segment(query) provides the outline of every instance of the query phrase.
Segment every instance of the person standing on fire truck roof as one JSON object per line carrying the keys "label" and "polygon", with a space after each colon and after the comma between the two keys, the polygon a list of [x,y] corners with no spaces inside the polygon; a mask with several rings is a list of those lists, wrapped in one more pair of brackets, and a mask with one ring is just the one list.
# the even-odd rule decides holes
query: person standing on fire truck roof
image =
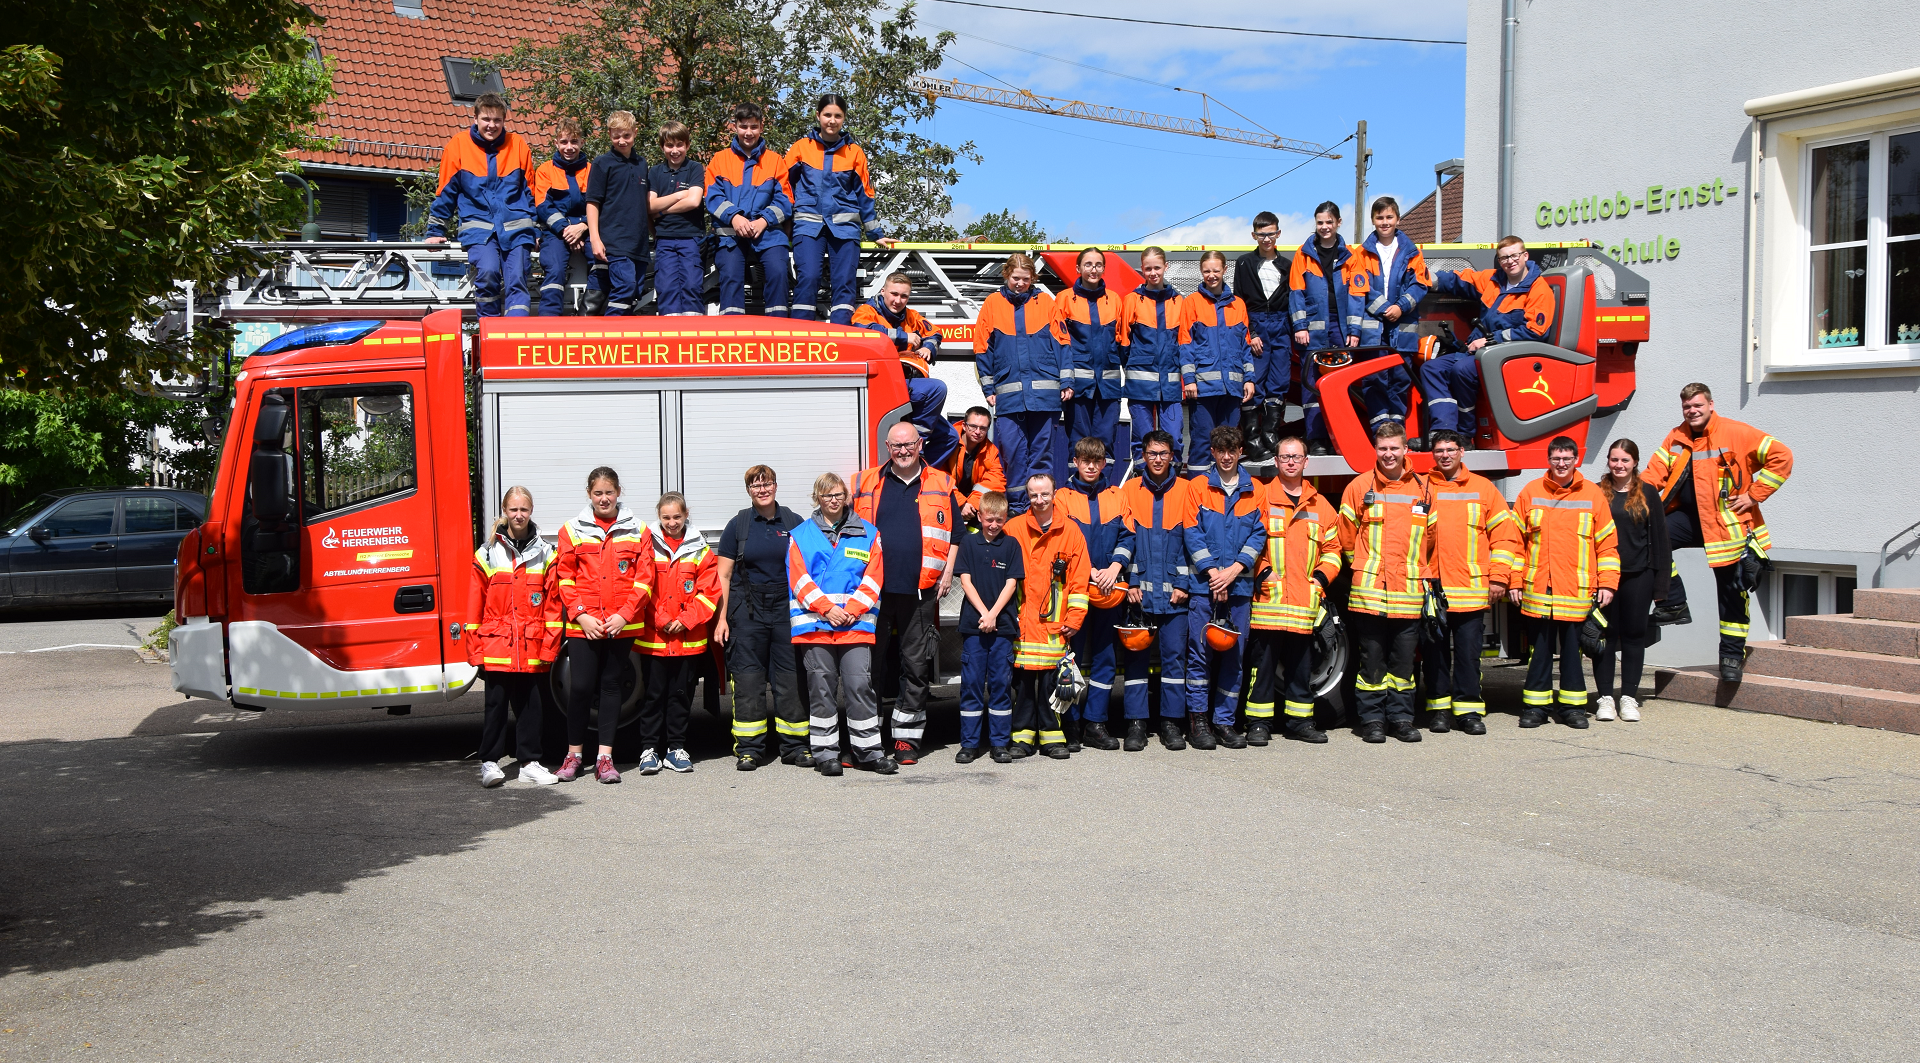
{"label": "person standing on fire truck roof", "polygon": [[1123,357],[1117,336],[1122,297],[1109,291],[1104,283],[1105,253],[1095,247],[1081,250],[1076,262],[1079,276],[1070,289],[1055,300],[1051,317],[1055,339],[1066,347],[1070,356],[1074,398],[1066,404],[1068,440],[1079,440],[1091,437],[1104,443],[1108,464],[1101,474],[1099,486],[1106,487],[1117,483],[1125,467],[1118,462],[1122,452],[1119,424],[1120,405],[1125,395]]}
{"label": "person standing on fire truck roof", "polygon": [[1276,214],[1264,210],[1255,216],[1251,227],[1256,248],[1239,256],[1234,265],[1232,287],[1248,309],[1249,345],[1255,353],[1253,379],[1258,421],[1240,425],[1250,439],[1258,437],[1270,442],[1278,436],[1284,416],[1284,406],[1291,381],[1293,353],[1288,317],[1290,295],[1289,264],[1280,257],[1277,243],[1282,233]]}
{"label": "person standing on fire truck roof", "polygon": [[[559,530],[557,589],[566,612],[565,634],[570,676],[568,699],[569,751],[556,777],[571,782],[583,769],[583,755],[591,714],[598,708],[599,747],[594,769],[597,781],[616,784],[622,780],[612,760],[633,641],[646,626],[640,610],[647,608],[653,589],[653,547],[650,530],[621,503],[618,473],[604,465],[590,472],[587,483],[589,506]],[[643,774],[653,774],[661,768],[657,758],[639,765]]]}
{"label": "person standing on fire truck roof", "polygon": [[917,311],[908,306],[912,280],[906,273],[894,272],[887,277],[879,294],[862,303],[854,312],[851,324],[883,333],[902,355],[911,407],[907,420],[920,429],[925,441],[926,461],[937,467],[945,465],[959,440],[952,424],[945,419],[944,409],[948,394],[947,383],[932,376],[931,367],[939,352],[943,336]]}
{"label": "person standing on fire truck roof", "polygon": [[459,239],[475,272],[476,313],[481,317],[502,316],[504,290],[504,316],[527,316],[531,311],[527,282],[532,248],[538,232],[531,192],[532,154],[524,138],[505,129],[507,106],[500,95],[486,92],[475,101],[475,124],[451,138],[442,153],[437,194],[429,208],[426,243],[441,244],[447,241],[447,228],[459,218]]}
{"label": "person standing on fire truck roof", "polygon": [[541,228],[539,252],[543,275],[539,298],[539,311],[542,316],[558,316],[563,312],[571,260],[574,253],[583,253],[589,264],[586,313],[593,314],[603,309],[607,290],[606,264],[592,259],[588,243],[588,226],[586,216],[586,190],[590,177],[591,162],[582,150],[583,135],[578,121],[562,118],[554,127],[555,152],[549,162],[542,165],[534,175],[532,196]]}
{"label": "person standing on fire truck roof", "polygon": [[491,539],[475,552],[465,629],[469,662],[480,670],[485,686],[485,709],[480,750],[482,787],[495,787],[507,780],[497,762],[506,752],[509,711],[517,718],[515,754],[521,779],[539,786],[558,781],[540,763],[547,674],[560,646],[562,621],[554,560],[555,548],[542,539],[532,521],[533,499],[526,487],[512,486],[505,493]]}
{"label": "person standing on fire truck roof", "polygon": [[1071,359],[1051,329],[1053,296],[1034,286],[1035,266],[1027,254],[1013,253],[1002,267],[1003,287],[988,296],[982,306],[974,331],[977,376],[983,393],[995,412],[995,437],[1005,468],[1011,512],[1017,516],[1027,508],[1026,482],[1033,474],[1052,473],[1053,441],[1063,403],[1072,399]]}
{"label": "person standing on fire truck roof", "polygon": [[1474,299],[1481,308],[1463,352],[1441,355],[1421,365],[1421,391],[1428,407],[1431,430],[1453,429],[1470,441],[1476,436],[1476,408],[1480,384],[1477,357],[1479,351],[1490,344],[1528,340],[1545,341],[1555,308],[1554,297],[1538,266],[1531,262],[1523,240],[1509,235],[1497,244],[1495,270],[1441,271],[1433,272],[1433,290],[1448,295]]}
{"label": "person standing on fire truck roof", "polygon": [[890,461],[860,473],[853,491],[851,507],[861,518],[875,525],[888,547],[876,620],[875,656],[879,669],[874,687],[883,694],[897,682],[897,695],[891,717],[893,758],[903,765],[917,763],[925,727],[926,707],[938,645],[938,604],[951,585],[953,564],[952,539],[957,522],[951,479],[921,460],[922,443],[915,426],[904,422],[893,425],[886,438]]}
{"label": "person standing on fire truck roof", "polygon": [[766,316],[789,317],[790,255],[784,224],[792,213],[793,203],[783,158],[763,141],[764,113],[759,104],[745,102],[735,105],[729,127],[733,134],[728,148],[716,154],[706,167],[706,210],[718,224],[719,243],[715,264],[719,279],[719,314],[745,314],[748,268],[757,263],[763,267],[763,311]]}
{"label": "person standing on fire truck roof", "polygon": [[1339,206],[1328,200],[1315,208],[1315,235],[1300,246],[1292,258],[1289,273],[1289,311],[1292,321],[1294,342],[1304,349],[1302,396],[1310,455],[1329,454],[1329,440],[1318,390],[1320,366],[1315,357],[1317,353],[1343,350],[1358,343],[1357,329],[1349,330],[1347,322],[1352,315],[1343,275],[1352,252],[1339,232],[1341,217]]}
{"label": "person standing on fire truck roof", "polygon": [[[1742,678],[1749,621],[1749,597],[1772,546],[1759,505],[1783,486],[1793,469],[1792,451],[1777,439],[1749,425],[1718,416],[1707,384],[1695,382],[1681,388],[1682,424],[1671,431],[1648,461],[1643,478],[1664,495],[1671,550],[1702,547],[1713,571],[1718,592],[1720,625],[1720,670],[1723,681],[1738,682]],[[1652,617],[1656,624],[1682,624],[1690,621],[1685,588],[1675,566],[1668,595]]]}
{"label": "person standing on fire truck roof", "polygon": [[596,159],[588,180],[587,214],[593,259],[607,264],[609,295],[604,316],[632,316],[639,304],[648,261],[649,229],[647,166],[643,155],[636,149],[637,121],[629,111],[615,111],[606,121],[611,148]]}
{"label": "person standing on fire truck roof", "polygon": [[1201,476],[1208,470],[1211,433],[1218,426],[1238,426],[1241,404],[1253,397],[1255,385],[1251,379],[1254,365],[1245,305],[1225,283],[1226,259],[1220,251],[1206,251],[1199,262],[1203,282],[1198,289],[1181,300],[1178,332],[1181,352],[1183,395],[1192,401],[1189,416],[1190,435],[1186,463],[1188,475]]}
{"label": "person standing on fire truck roof", "polygon": [[1147,246],[1140,255],[1140,271],[1144,282],[1122,298],[1118,336],[1124,354],[1126,395],[1132,439],[1130,475],[1138,476],[1143,468],[1144,438],[1154,430],[1166,431],[1175,441],[1176,450],[1184,433],[1181,375],[1182,362],[1178,335],[1180,292],[1165,280],[1166,252],[1158,246]]}
{"label": "person standing on fire truck roof", "polygon": [[[1371,215],[1374,229],[1355,250],[1349,273],[1351,309],[1359,313],[1359,341],[1362,346],[1385,346],[1401,356],[1402,365],[1365,377],[1362,389],[1369,426],[1393,419],[1405,423],[1410,408],[1411,368],[1416,364],[1419,345],[1417,307],[1433,283],[1419,246],[1398,231],[1399,205],[1392,197],[1381,197],[1372,204]],[[1428,449],[1416,432],[1409,440],[1410,450]]]}
{"label": "person standing on fire truck roof", "polygon": [[763,696],[771,683],[774,725],[777,730],[780,759],[787,764],[811,768],[806,707],[802,704],[791,637],[786,566],[791,533],[804,519],[777,502],[777,477],[771,466],[754,465],[743,476],[752,505],[738,513],[722,532],[717,573],[724,599],[714,638],[727,648],[727,666],[734,682],[733,732],[737,770],[751,770],[770,762],[767,750],[768,710]]}
{"label": "person standing on fire truck roof", "polygon": [[875,211],[874,193],[865,152],[844,129],[849,111],[845,100],[837,94],[821,95],[815,103],[816,126],[789,148],[783,159],[793,198],[794,259],[797,278],[791,316],[809,321],[816,318],[823,262],[827,267],[830,295],[829,322],[843,325],[851,323],[858,291],[857,278],[860,240],[864,236],[889,249],[898,242],[887,237]]}

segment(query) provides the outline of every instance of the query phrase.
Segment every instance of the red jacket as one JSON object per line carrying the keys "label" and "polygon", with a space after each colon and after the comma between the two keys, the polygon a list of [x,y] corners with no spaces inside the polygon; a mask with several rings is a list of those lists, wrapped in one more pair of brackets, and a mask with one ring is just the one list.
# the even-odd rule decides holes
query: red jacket
{"label": "red jacket", "polygon": [[[657,533],[652,537],[655,587],[651,609],[646,610],[648,623],[634,645],[641,652],[656,656],[686,656],[705,652],[720,590],[717,567],[718,558],[698,531],[676,543]],[[662,629],[670,620],[678,620],[686,630],[676,634],[666,634]]]}
{"label": "red jacket", "polygon": [[[941,469],[954,483],[954,507],[971,503],[977,511],[985,494],[991,491],[1006,492],[1007,481],[999,450],[989,436],[975,452],[965,450],[964,421],[954,423],[955,432],[961,436],[961,441]],[[962,494],[960,490],[963,466],[971,461],[972,485],[970,492]]]}
{"label": "red jacket", "polygon": [[610,637],[637,637],[647,625],[642,610],[652,595],[654,559],[651,531],[623,505],[610,529],[603,531],[595,520],[590,506],[561,528],[559,535],[557,566],[558,592],[566,613],[565,635],[573,638],[584,634],[576,619],[584,613],[602,620],[616,612],[627,621],[623,629]]}
{"label": "red jacket", "polygon": [[469,663],[484,670],[499,672],[545,672],[556,658],[561,639],[562,619],[557,584],[556,549],[536,533],[524,551],[517,550],[503,531],[475,552],[465,628]]}

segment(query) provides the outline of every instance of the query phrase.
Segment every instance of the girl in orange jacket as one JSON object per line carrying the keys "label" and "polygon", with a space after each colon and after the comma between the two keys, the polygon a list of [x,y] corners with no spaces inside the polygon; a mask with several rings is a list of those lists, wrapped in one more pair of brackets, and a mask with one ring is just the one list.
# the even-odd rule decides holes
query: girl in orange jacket
{"label": "girl in orange jacket", "polygon": [[506,752],[509,713],[517,717],[516,752],[520,778],[541,786],[558,780],[539,763],[544,712],[543,687],[560,642],[561,618],[553,547],[541,538],[531,519],[533,499],[526,487],[514,486],[505,491],[491,540],[475,552],[465,628],[470,663],[480,670],[486,689],[481,748],[481,784],[486,787],[500,786],[507,778],[497,762]]}
{"label": "girl in orange jacket", "polygon": [[650,530],[621,504],[618,474],[604,465],[588,474],[588,507],[560,529],[557,559],[557,590],[566,614],[564,631],[570,672],[568,699],[569,751],[556,777],[569,782],[581,773],[590,714],[599,707],[599,746],[594,769],[597,781],[616,784],[621,778],[612,761],[633,640],[645,627],[641,611],[653,594],[653,550]]}
{"label": "girl in orange jacket", "polygon": [[669,491],[659,499],[653,547],[655,591],[650,609],[644,610],[647,625],[635,643],[645,662],[645,690],[638,721],[642,745],[641,774],[654,774],[661,763],[675,773],[693,770],[685,742],[693,686],[699,680],[720,593],[716,556],[698,530],[689,528],[689,511],[683,494]]}

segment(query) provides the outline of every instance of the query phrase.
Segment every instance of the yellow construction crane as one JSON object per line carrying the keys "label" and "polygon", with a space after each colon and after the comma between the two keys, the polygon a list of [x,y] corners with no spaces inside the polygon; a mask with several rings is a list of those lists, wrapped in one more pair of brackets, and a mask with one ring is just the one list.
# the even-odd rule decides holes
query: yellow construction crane
{"label": "yellow construction crane", "polygon": [[946,98],[1041,113],[1072,117],[1331,158],[1342,157],[1328,154],[1321,145],[1268,133],[1215,125],[1205,114],[1205,96],[1203,92],[1203,115],[1200,119],[1184,118],[1040,95],[1025,90],[997,88],[915,75],[910,87],[932,98]]}

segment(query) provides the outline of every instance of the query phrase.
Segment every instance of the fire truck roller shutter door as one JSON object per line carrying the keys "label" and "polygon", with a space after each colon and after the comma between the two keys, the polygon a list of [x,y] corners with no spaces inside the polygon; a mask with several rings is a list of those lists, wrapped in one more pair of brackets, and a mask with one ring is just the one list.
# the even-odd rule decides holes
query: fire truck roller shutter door
{"label": "fire truck roller shutter door", "polygon": [[[824,472],[835,471],[851,482],[861,467],[861,437],[865,430],[858,390],[852,387],[757,391],[685,391],[681,397],[681,467],[692,523],[715,537],[744,503],[740,477],[747,468],[762,463],[776,470],[783,501],[804,517],[812,511],[809,495],[814,478]],[[770,431],[769,426],[795,424],[802,415],[813,428],[806,431]]]}
{"label": "fire truck roller shutter door", "polygon": [[583,392],[532,394],[505,393],[497,396],[497,421],[486,448],[488,497],[497,498],[507,485],[524,484],[536,498],[535,522],[549,539],[585,504],[586,475],[598,465],[609,464],[621,470],[623,493],[636,513],[650,515],[651,503],[661,492],[662,438],[661,396],[656,392],[611,392],[592,394],[595,446],[583,448],[577,429],[590,396]]}

